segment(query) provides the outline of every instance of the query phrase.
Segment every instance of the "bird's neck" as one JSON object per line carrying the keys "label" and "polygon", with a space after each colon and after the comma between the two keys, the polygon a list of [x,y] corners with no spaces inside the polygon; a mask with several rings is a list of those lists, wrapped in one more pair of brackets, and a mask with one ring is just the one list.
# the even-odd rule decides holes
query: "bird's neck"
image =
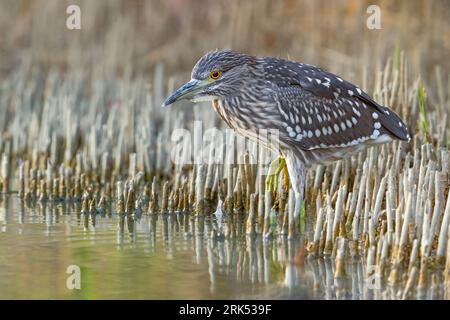
{"label": "bird's neck", "polygon": [[231,123],[229,122],[230,120],[225,108],[224,109],[223,100],[215,99],[211,101],[214,109],[217,113],[222,119],[222,120],[226,122],[228,126],[232,127]]}

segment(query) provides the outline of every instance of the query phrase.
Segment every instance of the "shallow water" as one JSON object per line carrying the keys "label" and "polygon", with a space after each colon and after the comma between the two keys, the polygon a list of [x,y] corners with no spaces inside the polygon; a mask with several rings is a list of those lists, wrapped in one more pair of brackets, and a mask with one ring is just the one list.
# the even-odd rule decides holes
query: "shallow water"
{"label": "shallow water", "polygon": [[[282,285],[285,266],[285,246],[275,242],[263,246],[261,241],[248,241],[245,236],[232,240],[215,240],[210,236],[211,224],[208,220],[203,221],[204,231],[198,231],[200,221],[183,215],[151,216],[143,215],[136,220],[115,214],[95,215],[95,227],[90,215],[81,215],[77,205],[57,204],[38,204],[29,208],[14,195],[2,200],[0,211],[0,298],[20,298],[45,299],[74,298],[87,299],[92,298],[105,299],[109,298],[142,299],[200,299],[254,297],[268,297],[272,288],[276,289],[277,294],[298,298],[307,296],[305,291],[300,285],[290,289]],[[66,272],[69,265],[78,265],[81,270],[81,290],[68,290],[65,282],[69,276]]]}
{"label": "shallow water", "polygon": [[[36,203],[28,206],[15,195],[4,197],[0,203],[0,298],[24,299],[231,299],[235,298],[264,299],[376,299],[399,297],[397,293],[371,289],[365,284],[363,263],[356,261],[348,262],[346,278],[334,279],[334,264],[331,259],[305,259],[306,252],[303,239],[287,240],[280,236],[266,243],[258,237],[251,238],[245,235],[244,223],[237,221],[223,225],[222,229],[229,237],[215,237],[216,222],[208,218],[193,218],[185,214],[143,215],[135,218],[113,213],[98,214],[94,216],[80,214],[80,206],[76,204]],[[69,265],[78,265],[81,271],[81,289],[68,289],[66,283],[70,275],[66,272]],[[427,297],[432,299],[435,293]]]}

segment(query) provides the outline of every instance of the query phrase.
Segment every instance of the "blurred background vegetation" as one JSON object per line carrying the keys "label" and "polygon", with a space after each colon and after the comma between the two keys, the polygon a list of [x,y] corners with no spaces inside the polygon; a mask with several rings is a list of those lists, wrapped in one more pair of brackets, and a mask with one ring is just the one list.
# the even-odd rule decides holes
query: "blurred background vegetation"
{"label": "blurred background vegetation", "polygon": [[[0,0],[0,74],[4,75],[18,64],[23,53],[29,55],[33,64],[45,67],[67,68],[83,66],[86,70],[116,74],[149,72],[157,64],[163,62],[169,74],[183,74],[189,71],[197,59],[207,51],[217,48],[229,48],[258,55],[271,55],[290,58],[317,65],[345,76],[350,80],[360,80],[358,74],[364,68],[369,71],[385,63],[387,57],[391,57],[396,47],[406,52],[411,67],[426,77],[439,64],[447,75],[450,68],[448,56],[450,49],[450,2],[443,0],[394,1],[390,0],[365,1],[355,0],[281,0],[273,1],[219,0],[215,1],[183,0],[150,1],[140,0],[123,1],[119,0],[73,0],[69,1],[53,0]],[[72,3],[81,7],[82,30],[68,30],[66,26],[66,7]],[[381,9],[381,30],[370,30],[366,27],[367,7],[376,3]],[[431,75],[427,80],[434,81]]]}

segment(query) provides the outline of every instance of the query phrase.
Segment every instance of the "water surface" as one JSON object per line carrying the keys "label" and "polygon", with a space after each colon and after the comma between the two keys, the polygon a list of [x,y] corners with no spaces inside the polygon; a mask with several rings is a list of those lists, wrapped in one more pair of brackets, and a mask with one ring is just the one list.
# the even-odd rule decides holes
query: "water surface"
{"label": "water surface", "polygon": [[[92,215],[80,213],[80,205],[75,203],[41,203],[27,204],[14,195],[3,195],[0,204],[0,299],[192,299],[368,299],[399,298],[399,293],[394,290],[374,290],[366,285],[362,261],[349,261],[346,267],[347,277],[335,278],[335,263],[329,258],[306,258],[305,242],[301,236],[293,241],[281,236],[268,241],[246,235],[243,220],[236,216],[233,223],[225,221],[222,230],[226,237],[217,237],[217,224],[213,218],[196,218],[186,214],[144,215],[128,216],[109,211]],[[68,277],[67,268],[72,265],[79,266],[81,271],[81,289],[68,289],[66,283]],[[432,292],[430,298],[437,294]]]}

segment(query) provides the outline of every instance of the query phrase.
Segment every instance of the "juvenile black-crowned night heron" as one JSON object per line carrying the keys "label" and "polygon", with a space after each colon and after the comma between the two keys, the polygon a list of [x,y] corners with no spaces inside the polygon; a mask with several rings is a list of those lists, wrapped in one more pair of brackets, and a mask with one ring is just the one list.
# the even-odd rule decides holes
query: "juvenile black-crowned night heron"
{"label": "juvenile black-crowned night heron", "polygon": [[[276,145],[281,159],[277,164],[286,166],[294,190],[302,200],[306,168],[314,164],[322,164],[349,156],[367,146],[385,143],[397,139],[409,141],[410,137],[406,125],[392,110],[375,102],[371,97],[358,87],[333,74],[310,65],[271,57],[257,57],[228,50],[220,52],[216,50],[205,55],[197,62],[192,71],[191,80],[174,92],[162,105],[167,106],[181,99],[189,99],[195,101],[211,100],[216,111],[225,122],[239,133],[272,148]],[[274,144],[266,139],[267,135],[259,135],[254,133],[260,130],[278,130],[278,143]],[[272,164],[269,170],[269,177],[281,171]]]}

